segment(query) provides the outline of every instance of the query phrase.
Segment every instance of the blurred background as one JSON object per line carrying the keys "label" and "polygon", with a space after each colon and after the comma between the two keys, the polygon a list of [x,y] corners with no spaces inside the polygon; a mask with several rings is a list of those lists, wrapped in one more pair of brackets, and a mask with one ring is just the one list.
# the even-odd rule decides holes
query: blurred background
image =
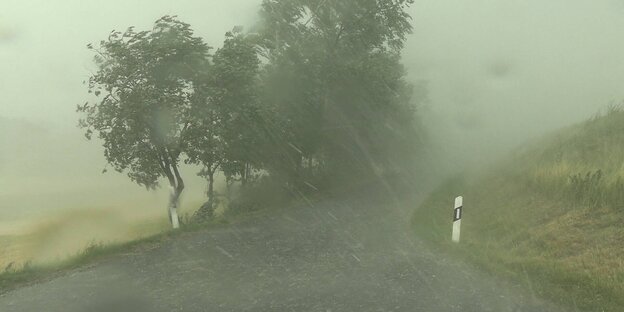
{"label": "blurred background", "polygon": [[[131,25],[143,30],[161,16],[171,14],[190,24],[210,45],[219,46],[225,32],[238,24],[252,30],[260,0],[100,1],[67,0],[58,2],[3,0],[0,7],[0,269],[12,262],[57,260],[80,251],[91,242],[123,241],[155,233],[168,227],[166,216],[167,189],[148,191],[130,182],[125,175],[111,171],[103,174],[106,164],[100,142],[86,140],[77,125],[76,106],[90,99],[84,82],[95,69],[87,45],[105,39],[111,30],[124,30]],[[416,0],[411,9],[414,29],[403,55],[410,79],[416,84],[422,118],[427,127],[439,174],[447,174],[491,162],[521,143],[551,130],[583,120],[610,104],[624,98],[624,62],[620,59],[624,52],[620,31],[624,28],[624,2],[613,0],[540,1],[462,0]],[[190,212],[204,201],[205,181],[195,175],[196,168],[184,168],[184,175],[187,186],[182,203],[182,212]]]}

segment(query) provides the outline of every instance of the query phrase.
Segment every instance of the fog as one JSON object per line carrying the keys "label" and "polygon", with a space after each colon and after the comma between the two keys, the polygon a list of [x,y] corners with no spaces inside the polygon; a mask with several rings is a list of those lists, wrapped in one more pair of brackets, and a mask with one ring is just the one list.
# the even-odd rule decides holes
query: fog
{"label": "fog", "polygon": [[624,78],[624,45],[621,40],[621,32],[624,28],[624,1],[494,1],[480,0],[476,1],[417,1],[413,9],[414,35],[410,38],[405,56],[411,77],[428,81],[430,102],[426,108],[435,138],[446,145],[446,152],[455,156],[458,163],[487,161],[530,138],[546,132],[587,118],[610,103],[624,98],[621,82]]}
{"label": "fog", "polygon": [[[410,80],[427,87],[427,100],[421,104],[420,111],[435,147],[445,155],[446,165],[455,170],[493,160],[513,147],[546,132],[587,118],[611,102],[624,99],[624,64],[621,34],[624,29],[624,2],[614,0],[484,1],[417,0],[411,9],[414,31],[403,54]],[[132,1],[120,0],[98,1],[65,0],[61,1],[31,1],[3,0],[0,6],[0,216],[0,233],[13,233],[23,229],[22,223],[68,210],[94,208],[128,212],[140,205],[141,213],[164,216],[166,191],[150,193],[131,183],[124,175],[113,172],[102,174],[105,163],[99,143],[87,141],[77,126],[76,105],[88,100],[86,88],[82,83],[95,69],[87,43],[96,43],[105,38],[112,29],[124,30],[129,26],[146,29],[159,17],[166,14],[177,15],[215,48],[222,42],[224,33],[236,25],[253,26],[260,0]],[[201,201],[205,182],[186,169],[187,188],[185,202],[194,204]]]}

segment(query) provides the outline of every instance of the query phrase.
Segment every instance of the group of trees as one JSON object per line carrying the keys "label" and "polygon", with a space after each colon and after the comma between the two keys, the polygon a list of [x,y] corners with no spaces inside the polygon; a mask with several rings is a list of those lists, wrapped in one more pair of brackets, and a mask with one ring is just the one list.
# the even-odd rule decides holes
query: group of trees
{"label": "group of trees", "polygon": [[169,15],[159,18],[152,30],[136,32],[132,27],[124,32],[114,31],[96,47],[91,44],[98,70],[89,79],[88,88],[98,99],[77,107],[83,116],[80,123],[89,139],[94,133],[104,142],[105,156],[115,170],[127,173],[133,181],[148,188],[157,187],[160,178],[166,178],[172,189],[170,211],[174,211],[184,187],[179,168],[182,162],[202,166],[199,174],[208,180],[208,202],[200,211],[200,215],[212,213],[215,175],[220,171],[230,183],[248,184],[261,175],[268,176],[295,190],[323,185],[332,177],[383,177],[406,169],[419,148],[420,132],[414,109],[411,86],[405,81],[405,72],[400,62],[400,53],[411,26],[406,9],[414,0],[263,0],[260,12],[261,21],[253,32],[245,33],[239,27],[227,33],[223,45],[213,53],[200,37],[196,36],[189,25]]}

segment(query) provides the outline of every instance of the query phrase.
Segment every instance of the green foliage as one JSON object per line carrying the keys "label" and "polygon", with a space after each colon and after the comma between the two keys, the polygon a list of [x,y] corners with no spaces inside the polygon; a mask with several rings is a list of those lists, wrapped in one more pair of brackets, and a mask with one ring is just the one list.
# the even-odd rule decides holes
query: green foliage
{"label": "green foliage", "polygon": [[277,161],[269,165],[270,170],[279,174],[295,184],[305,181],[319,181],[331,174],[360,174],[379,175],[394,171],[412,161],[419,142],[420,132],[411,99],[412,89],[405,79],[405,72],[400,62],[400,52],[407,34],[411,31],[410,16],[404,11],[413,1],[386,1],[378,0],[356,1],[308,1],[304,0],[272,1],[263,1],[261,13],[262,20],[261,43],[262,53],[268,60],[263,77],[264,89],[263,100],[276,115],[272,120],[273,130],[269,132],[274,138]]}
{"label": "green foliage", "polygon": [[619,210],[623,207],[624,193],[624,172],[620,155],[624,152],[624,147],[621,143],[621,135],[624,131],[623,123],[624,119],[624,113],[618,106],[609,108],[606,114],[597,116],[582,124],[559,133],[534,147],[531,153],[525,153],[517,159],[518,169],[522,169],[525,173],[517,175],[531,190],[556,198],[574,207],[592,207],[596,209],[604,207]]}
{"label": "green foliage", "polygon": [[137,32],[131,27],[124,32],[113,31],[106,40],[101,41],[99,47],[87,46],[96,53],[95,60],[99,70],[89,79],[89,92],[94,94],[99,100],[78,107],[78,111],[84,114],[79,126],[85,128],[88,139],[95,133],[103,141],[107,160],[118,172],[126,171],[133,181],[148,188],[157,187],[159,177],[167,177],[172,187],[182,190],[184,185],[177,169],[190,123],[191,103],[193,81],[198,74],[196,70],[204,65],[208,50],[201,38],[195,37],[189,25],[167,15],[156,21],[153,30]]}
{"label": "green foliage", "polygon": [[[570,127],[516,152],[507,160],[493,167],[491,171],[471,181],[456,179],[440,187],[415,211],[413,219],[414,228],[421,237],[439,247],[458,256],[465,257],[476,264],[501,276],[507,276],[531,288],[536,294],[584,311],[620,311],[624,303],[622,278],[624,274],[622,234],[624,187],[623,155],[624,112],[619,109],[610,109],[606,114],[598,116],[584,123]],[[462,221],[462,242],[458,245],[450,243],[452,200],[456,195],[464,195],[464,215]]]}
{"label": "green foliage", "polygon": [[354,54],[365,53],[373,49],[384,50],[390,49],[395,51],[402,49],[406,36],[411,30],[410,17],[405,10],[409,5],[413,4],[414,0],[264,0],[260,14],[265,26],[264,32],[268,34],[266,44],[273,49],[282,49],[294,42],[312,39],[325,39],[315,42],[323,45],[317,48],[322,51],[330,51],[337,46],[344,43],[343,49]]}
{"label": "green foliage", "polygon": [[245,184],[252,176],[254,168],[259,168],[261,163],[259,156],[262,137],[259,129],[261,122],[261,110],[258,99],[260,61],[257,52],[256,47],[251,38],[241,33],[228,32],[223,47],[216,52],[213,59],[215,72],[216,91],[214,97],[223,111],[223,118],[222,122],[224,126],[223,138],[226,143],[223,160],[221,164],[221,168],[228,180],[239,179]]}
{"label": "green foliage", "polygon": [[85,117],[80,121],[89,138],[95,133],[103,140],[107,159],[116,171],[127,171],[132,180],[149,188],[157,187],[159,178],[166,177],[176,192],[174,202],[184,187],[178,168],[180,161],[201,166],[199,174],[208,180],[208,211],[212,211],[215,176],[220,170],[230,185],[238,181],[244,186],[264,176],[294,192],[323,191],[333,185],[379,178],[393,180],[413,166],[422,144],[422,130],[416,115],[413,87],[406,81],[400,54],[407,36],[411,32],[410,17],[405,11],[414,0],[264,0],[260,12],[260,25],[257,33],[245,35],[239,27],[227,33],[223,46],[210,55],[201,38],[195,36],[189,25],[169,16],[159,19],[151,31],[135,32],[131,27],[124,33],[114,32],[94,50],[99,70],[89,79],[89,88],[100,100],[78,107]]}
{"label": "green foliage", "polygon": [[571,175],[567,187],[569,195],[568,197],[572,203],[583,205],[596,206],[603,206],[606,198],[602,194],[602,170],[598,170],[594,172],[588,172],[584,175],[580,174]]}
{"label": "green foliage", "polygon": [[258,168],[260,161],[258,157],[259,142],[258,127],[260,109],[257,101],[258,87],[258,75],[260,63],[255,46],[247,36],[237,31],[227,33],[223,47],[217,50],[196,85],[197,91],[193,96],[194,107],[189,129],[189,139],[186,146],[188,162],[204,166],[199,174],[208,180],[208,202],[200,209],[199,214],[211,215],[215,204],[214,183],[215,174],[219,169],[223,172],[229,182],[239,178],[243,183],[252,178],[254,168]]}

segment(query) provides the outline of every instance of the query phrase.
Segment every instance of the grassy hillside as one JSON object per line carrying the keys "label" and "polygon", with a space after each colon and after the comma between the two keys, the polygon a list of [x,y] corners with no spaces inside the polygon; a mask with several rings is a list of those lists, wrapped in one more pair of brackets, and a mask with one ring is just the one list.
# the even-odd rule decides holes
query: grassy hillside
{"label": "grassy hillside", "polygon": [[[606,113],[581,124],[560,131],[542,140],[514,152],[512,156],[475,179],[456,177],[438,189],[414,214],[413,223],[416,233],[433,244],[455,255],[467,258],[495,274],[508,277],[524,284],[535,294],[583,311],[622,311],[624,304],[624,110],[614,107]],[[450,237],[453,197],[463,194],[465,207],[462,228],[462,242],[458,245],[450,244]]]}

